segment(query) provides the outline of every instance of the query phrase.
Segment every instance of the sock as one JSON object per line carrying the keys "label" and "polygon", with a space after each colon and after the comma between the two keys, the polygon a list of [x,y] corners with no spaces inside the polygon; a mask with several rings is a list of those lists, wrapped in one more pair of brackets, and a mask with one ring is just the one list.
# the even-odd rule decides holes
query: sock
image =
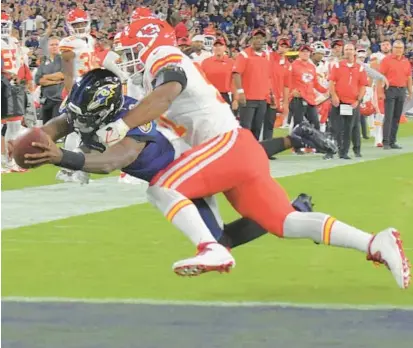
{"label": "sock", "polygon": [[177,191],[157,186],[150,186],[147,191],[148,200],[164,214],[168,220],[186,235],[196,247],[199,243],[211,242],[216,242],[208,228],[204,222],[195,205],[188,199]]}
{"label": "sock", "polygon": [[201,216],[204,222],[215,239],[218,240],[222,237],[222,228],[223,224],[221,225],[222,219],[217,219],[207,200],[203,199],[194,199],[192,201],[197,208],[199,213]]}
{"label": "sock", "polygon": [[68,150],[69,151],[73,151],[77,149],[79,147],[81,140],[80,136],[75,132],[72,132],[66,136],[64,147],[64,149]]}
{"label": "sock", "polygon": [[268,157],[270,157],[287,149],[284,138],[275,138],[266,140],[260,142],[261,145],[264,149]]}
{"label": "sock", "polygon": [[258,224],[250,219],[245,218],[241,218],[225,225],[223,233],[221,237],[218,241],[221,244],[227,247],[232,248],[242,245],[254,240],[267,233],[267,231]]}
{"label": "sock", "polygon": [[326,132],[326,123],[320,123],[320,131],[324,133]]}
{"label": "sock", "polygon": [[284,238],[304,238],[311,239],[317,243],[355,249],[367,253],[369,242],[371,241],[372,235],[339,221],[334,218],[323,213],[312,213],[291,212],[286,218],[284,222]]}

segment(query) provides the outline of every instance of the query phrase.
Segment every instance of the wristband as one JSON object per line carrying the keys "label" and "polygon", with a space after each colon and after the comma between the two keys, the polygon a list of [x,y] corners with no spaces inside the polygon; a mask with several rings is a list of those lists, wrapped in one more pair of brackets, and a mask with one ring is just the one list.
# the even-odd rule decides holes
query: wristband
{"label": "wristband", "polygon": [[240,88],[242,89],[237,89],[237,93],[242,94],[244,94],[244,89]]}
{"label": "wristband", "polygon": [[79,170],[83,169],[85,162],[85,155],[81,152],[74,152],[63,149],[61,149],[63,155],[60,163],[55,165],[71,170]]}

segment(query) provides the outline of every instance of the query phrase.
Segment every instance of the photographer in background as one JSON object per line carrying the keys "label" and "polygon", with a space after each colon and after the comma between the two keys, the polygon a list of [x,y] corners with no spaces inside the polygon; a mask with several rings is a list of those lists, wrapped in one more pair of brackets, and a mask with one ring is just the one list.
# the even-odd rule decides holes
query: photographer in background
{"label": "photographer in background", "polygon": [[59,38],[55,37],[50,37],[48,41],[48,48],[49,56],[44,58],[35,75],[35,83],[41,86],[40,100],[42,105],[41,110],[41,118],[44,124],[48,122],[51,119],[58,115],[59,108],[62,102],[62,95],[64,76],[62,72],[62,63],[61,56],[58,54],[59,50]]}

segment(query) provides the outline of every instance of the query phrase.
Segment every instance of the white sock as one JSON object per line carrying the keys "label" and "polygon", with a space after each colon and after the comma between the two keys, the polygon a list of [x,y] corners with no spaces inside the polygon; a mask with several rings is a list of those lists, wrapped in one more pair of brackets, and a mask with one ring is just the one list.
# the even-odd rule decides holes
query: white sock
{"label": "white sock", "polygon": [[321,123],[320,126],[320,131],[324,133],[325,133],[326,129],[326,123]]}
{"label": "white sock", "polygon": [[375,139],[375,145],[376,145],[383,142],[383,126],[384,116],[381,114],[376,114],[375,117],[374,123],[375,127],[374,131]]}
{"label": "white sock", "polygon": [[167,218],[169,220],[189,238],[194,245],[207,242],[217,242],[214,238],[200,215],[195,205],[188,199],[177,191],[157,186],[150,186],[147,191],[148,200],[164,214]]}
{"label": "white sock", "polygon": [[64,149],[69,151],[73,151],[77,149],[80,146],[81,140],[80,136],[75,132],[69,133],[66,137],[64,145]]}
{"label": "white sock", "polygon": [[314,212],[310,213],[292,212],[286,218],[284,222],[284,238],[306,238],[311,239],[317,243],[355,249],[363,252],[367,252],[369,243],[371,241],[372,235],[339,221],[334,218],[323,213]]}

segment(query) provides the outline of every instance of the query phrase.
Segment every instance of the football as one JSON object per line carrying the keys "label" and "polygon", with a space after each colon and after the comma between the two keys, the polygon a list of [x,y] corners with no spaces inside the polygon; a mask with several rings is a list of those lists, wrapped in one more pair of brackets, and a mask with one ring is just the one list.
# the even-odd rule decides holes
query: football
{"label": "football", "polygon": [[29,130],[17,138],[15,139],[13,147],[13,157],[17,164],[21,167],[26,169],[36,167],[40,165],[31,165],[24,163],[25,160],[24,155],[27,154],[41,153],[43,151],[40,149],[32,146],[32,142],[37,142],[47,144],[48,142],[48,138],[45,132],[38,127],[34,127],[29,129]]}

